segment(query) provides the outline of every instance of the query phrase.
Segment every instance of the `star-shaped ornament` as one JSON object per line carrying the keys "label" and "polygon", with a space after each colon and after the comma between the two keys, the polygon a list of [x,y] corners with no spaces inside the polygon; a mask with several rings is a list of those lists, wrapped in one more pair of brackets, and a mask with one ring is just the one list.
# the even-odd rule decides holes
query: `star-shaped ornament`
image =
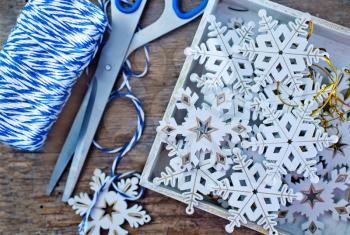
{"label": "star-shaped ornament", "polygon": [[340,153],[344,156],[345,156],[344,149],[344,148],[349,145],[345,143],[342,140],[342,136],[340,137],[338,142],[330,146],[330,147],[333,151],[333,158],[339,153]]}
{"label": "star-shaped ornament", "polygon": [[306,203],[307,201],[310,205],[313,209],[316,203],[317,202],[324,202],[324,200],[322,199],[320,194],[325,190],[323,189],[316,189],[312,183],[308,190],[304,190],[300,192],[304,195],[303,201],[302,199],[301,203]]}
{"label": "star-shaped ornament", "polygon": [[200,139],[205,138],[211,142],[211,133],[212,133],[218,130],[218,129],[211,126],[211,117],[204,121],[201,120],[197,117],[196,119],[197,123],[197,125],[189,130],[197,134],[197,143]]}

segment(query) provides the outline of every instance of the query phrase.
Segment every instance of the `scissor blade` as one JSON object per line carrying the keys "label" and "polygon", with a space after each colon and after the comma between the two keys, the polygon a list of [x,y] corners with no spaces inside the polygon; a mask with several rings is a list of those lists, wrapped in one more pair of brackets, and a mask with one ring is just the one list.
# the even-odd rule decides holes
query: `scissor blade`
{"label": "scissor blade", "polygon": [[73,123],[70,131],[67,137],[59,156],[52,174],[50,180],[47,190],[47,195],[51,195],[52,192],[56,186],[62,175],[65,169],[73,156],[76,146],[78,142],[79,136],[83,123],[84,118],[88,105],[89,98],[91,95],[92,86],[89,86],[87,90],[83,101]]}
{"label": "scissor blade", "polygon": [[112,6],[112,29],[110,37],[107,43],[103,49],[101,55],[94,79],[96,84],[95,88],[96,93],[92,93],[89,106],[92,109],[86,113],[83,124],[75,151],[72,163],[63,195],[63,201],[67,201],[71,195],[77,182],[95,134],[98,127],[115,82],[123,64],[129,47],[141,16],[147,1],[144,0],[135,12],[127,14],[118,11]]}

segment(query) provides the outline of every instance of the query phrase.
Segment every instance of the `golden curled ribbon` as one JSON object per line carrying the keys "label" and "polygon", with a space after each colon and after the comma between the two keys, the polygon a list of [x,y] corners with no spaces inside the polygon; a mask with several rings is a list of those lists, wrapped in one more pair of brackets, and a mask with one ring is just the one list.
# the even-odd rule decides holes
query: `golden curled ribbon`
{"label": "golden curled ribbon", "polygon": [[[331,61],[327,56],[324,56],[324,59],[332,71],[334,73],[335,77],[325,68],[318,65],[312,65],[319,69],[324,73],[327,78],[329,78],[330,84],[324,86],[321,90],[317,92],[313,99],[315,100],[322,95],[326,94],[326,99],[323,104],[311,113],[311,116],[315,116],[318,114],[320,114],[322,124],[325,129],[332,128],[338,128],[332,125],[329,125],[329,123],[335,120],[340,119],[341,122],[345,121],[345,114],[339,109],[339,105],[344,105],[350,107],[344,100],[340,98],[337,92],[337,88],[341,79],[340,75],[335,67]],[[315,79],[314,75],[314,71],[311,76]],[[332,119],[327,119],[328,116]],[[336,113],[336,116],[332,115]],[[313,68],[310,69],[313,70]]]}
{"label": "golden curled ribbon", "polygon": [[314,25],[312,19],[310,19],[309,24],[309,32],[307,36],[307,40],[309,40],[311,37],[313,33],[314,29]]}

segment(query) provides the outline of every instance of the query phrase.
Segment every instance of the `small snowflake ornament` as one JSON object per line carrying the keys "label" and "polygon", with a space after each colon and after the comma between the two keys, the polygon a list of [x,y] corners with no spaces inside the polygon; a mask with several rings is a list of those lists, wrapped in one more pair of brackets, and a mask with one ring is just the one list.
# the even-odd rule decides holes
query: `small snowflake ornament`
{"label": "small snowflake ornament", "polygon": [[258,93],[261,87],[265,87],[269,84],[274,84],[278,81],[294,90],[299,90],[302,83],[303,74],[308,66],[310,66],[314,63],[318,63],[327,54],[317,49],[315,49],[313,45],[309,45],[307,37],[308,35],[309,22],[311,18],[308,14],[304,14],[301,18],[297,18],[294,22],[289,22],[288,26],[285,24],[280,24],[270,16],[268,16],[266,10],[263,9],[258,12],[260,18],[259,27],[260,34],[257,36],[255,41],[251,41],[242,45],[238,50],[251,61],[254,63],[254,72],[257,76],[254,78],[255,84],[252,89]]}
{"label": "small snowflake ornament", "polygon": [[[336,195],[341,191],[346,194],[346,191],[349,190],[350,178],[349,170],[344,167],[339,169],[334,169],[331,173],[330,179],[323,177],[319,182],[315,184],[306,179],[302,179],[298,182],[294,183],[287,179],[289,187],[302,193],[302,199],[299,201],[295,201],[287,207],[282,208],[279,217],[281,222],[294,223],[296,218],[301,216],[306,217],[306,221],[301,224],[301,227],[305,234],[309,235],[316,234],[330,234],[328,233],[323,233],[326,228],[325,227],[323,221],[331,219],[335,221],[348,221],[350,218],[350,205],[348,199]],[[328,217],[329,213],[332,216]],[[326,217],[322,219],[323,215]]]}
{"label": "small snowflake ornament", "polygon": [[247,121],[241,121],[236,119],[229,122],[227,122],[221,118],[221,113],[214,107],[207,107],[199,108],[195,106],[199,96],[194,93],[192,94],[191,90],[188,88],[185,90],[181,89],[175,96],[177,100],[176,107],[180,110],[185,110],[186,115],[182,123],[178,124],[174,118],[170,118],[169,121],[161,121],[160,126],[156,129],[167,139],[175,139],[181,137],[186,143],[190,151],[191,158],[194,158],[198,151],[211,151],[214,155],[220,151],[221,142],[223,141],[225,136],[229,135],[232,142],[237,143],[241,141],[240,136],[247,137],[247,133],[252,129],[248,125]]}
{"label": "small snowflake ornament", "polygon": [[[70,199],[69,199],[68,203],[76,212],[78,214],[84,217],[86,217],[93,202],[94,204],[88,216],[80,226],[80,234],[100,235],[102,229],[108,231],[108,235],[120,234],[118,235],[127,234],[129,233],[121,227],[126,220],[132,228],[137,228],[141,225],[150,222],[150,216],[144,211],[140,205],[135,205],[129,208],[127,202],[129,200],[135,200],[138,194],[138,188],[139,178],[135,176],[131,178],[122,179],[112,186],[113,180],[111,177],[107,176],[100,170],[96,168],[90,184],[91,188],[95,193],[100,191],[99,195],[96,195],[92,200],[87,193],[81,193]],[[115,191],[113,187],[118,188]],[[95,203],[94,200],[98,200]]]}
{"label": "small snowflake ornament", "polygon": [[239,149],[234,149],[234,162],[233,171],[230,178],[225,178],[221,183],[214,187],[215,192],[225,200],[227,200],[230,207],[229,211],[230,215],[227,219],[231,222],[226,227],[226,232],[233,232],[235,227],[240,227],[241,223],[247,224],[247,219],[252,222],[256,222],[258,225],[262,225],[271,234],[277,234],[277,230],[275,229],[277,214],[280,208],[280,204],[285,205],[287,201],[291,203],[295,199],[301,199],[301,195],[297,193],[293,193],[293,190],[288,189],[287,185],[283,185],[281,179],[272,184],[268,179],[267,173],[262,165],[258,163],[253,163],[253,159],[247,159],[247,156],[243,155]]}
{"label": "small snowflake ornament", "polygon": [[194,47],[185,49],[185,55],[191,56],[201,64],[204,64],[206,73],[202,75],[194,74],[190,76],[191,81],[195,82],[204,94],[213,92],[216,93],[221,91],[225,87],[231,87],[238,92],[238,93],[247,97],[251,97],[251,87],[253,71],[251,63],[241,55],[234,52],[233,47],[247,43],[249,43],[252,39],[254,24],[251,22],[246,25],[244,23],[241,27],[234,28],[224,25],[220,22],[217,22],[215,16],[211,15],[207,18],[208,24],[208,38],[206,42]]}

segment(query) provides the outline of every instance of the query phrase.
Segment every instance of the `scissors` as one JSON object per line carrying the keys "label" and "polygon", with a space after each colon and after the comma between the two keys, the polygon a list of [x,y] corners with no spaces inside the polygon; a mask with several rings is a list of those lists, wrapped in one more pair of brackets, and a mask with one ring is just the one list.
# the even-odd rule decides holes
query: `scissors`
{"label": "scissors", "polygon": [[101,119],[118,76],[124,62],[133,51],[189,22],[201,14],[208,3],[209,0],[204,0],[195,8],[188,12],[183,12],[180,8],[179,0],[165,0],[165,6],[162,15],[152,24],[136,32],[141,17],[146,5],[147,0],[136,0],[129,5],[125,4],[124,0],[111,0],[111,13],[112,20],[109,38],[102,50],[95,74],[82,103],[58,158],[48,186],[47,192],[49,196],[56,186],[69,162],[73,158],[64,191],[62,200],[66,202],[70,197],[75,187]]}

